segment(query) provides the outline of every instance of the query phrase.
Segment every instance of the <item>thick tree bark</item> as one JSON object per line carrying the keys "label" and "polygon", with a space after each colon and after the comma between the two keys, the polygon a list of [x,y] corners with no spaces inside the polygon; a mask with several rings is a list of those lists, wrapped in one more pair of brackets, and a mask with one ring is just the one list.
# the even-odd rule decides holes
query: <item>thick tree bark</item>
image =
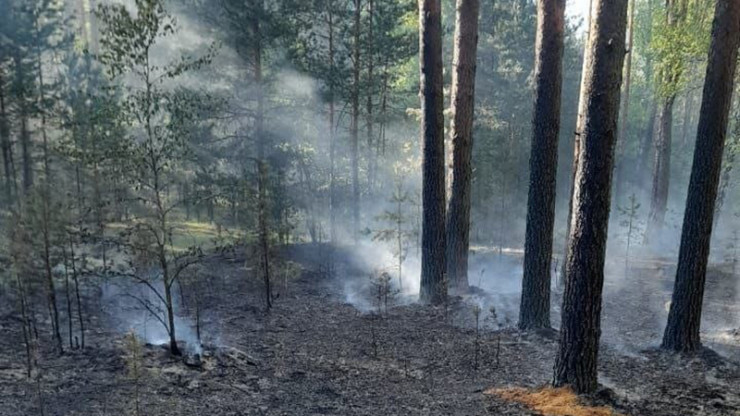
{"label": "thick tree bark", "polygon": [[352,55],[353,66],[352,70],[353,78],[351,94],[351,106],[352,110],[350,127],[352,184],[352,201],[351,205],[352,213],[352,234],[356,242],[359,236],[360,220],[360,195],[359,172],[359,129],[360,107],[360,70],[361,66],[360,57],[361,40],[360,36],[361,26],[361,14],[362,0],[354,0],[353,46]]}
{"label": "thick tree bark", "polygon": [[703,296],[714,212],[727,127],[732,98],[734,76],[737,63],[738,48],[740,41],[740,2],[733,0],[717,0],[705,81],[692,169],[684,218],[675,285],[667,324],[661,346],[668,350],[690,352],[700,348],[700,328]]}
{"label": "thick tree bark", "polygon": [[[573,157],[570,184],[570,189],[568,209],[568,213],[566,221],[566,228],[563,260],[561,274],[564,277],[566,273],[566,262],[565,260],[570,241],[570,232],[572,224],[573,205],[573,201],[575,190],[575,178],[580,151],[580,146],[581,136],[583,129],[583,115],[585,111],[585,104],[583,92],[585,86],[586,76],[586,66],[587,62],[586,57],[590,47],[591,30],[591,26],[593,11],[593,0],[589,0],[589,10],[587,22],[587,30],[585,38],[579,98],[576,129],[574,137],[574,142]],[[560,278],[562,284],[565,278]]]}
{"label": "thick tree bark", "polygon": [[445,192],[443,88],[441,0],[419,0],[420,42],[420,87],[422,116],[421,125],[422,147],[422,203],[423,207],[422,230],[422,264],[420,297],[423,302],[440,303],[446,298],[445,265]]}
{"label": "thick tree bark", "polygon": [[559,347],[556,357],[553,384],[557,386],[569,385],[578,393],[593,392],[597,386],[597,361],[600,332],[600,320],[608,223],[609,218],[613,162],[620,98],[620,90],[625,52],[625,42],[628,0],[595,0],[594,19],[591,25],[590,47],[586,56],[586,77],[581,99],[586,102],[583,117],[583,130],[581,134],[581,150],[577,164],[573,210],[573,219],[568,253]]}
{"label": "thick tree bark", "polygon": [[458,292],[466,292],[468,288],[468,264],[472,170],[471,165],[473,138],[474,112],[474,98],[480,0],[457,0],[451,99],[452,107],[452,115],[451,130],[453,153],[451,192],[446,228],[446,258],[447,278]]}
{"label": "thick tree bark", "polygon": [[564,45],[565,0],[539,0],[537,4],[538,20],[536,44],[535,83],[535,96],[532,126],[533,134],[530,161],[530,182],[528,200],[523,277],[519,322],[519,328],[524,329],[550,327],[550,294],[552,247],[555,210],[556,184],[562,84],[562,60]]}

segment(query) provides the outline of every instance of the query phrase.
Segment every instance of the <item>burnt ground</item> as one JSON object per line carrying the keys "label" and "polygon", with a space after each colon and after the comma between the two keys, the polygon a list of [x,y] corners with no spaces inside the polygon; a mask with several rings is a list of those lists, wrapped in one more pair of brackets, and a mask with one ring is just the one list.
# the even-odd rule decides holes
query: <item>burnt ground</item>
{"label": "burnt ground", "polygon": [[[509,312],[500,308],[497,324],[489,316],[480,316],[483,329],[476,334],[471,304],[481,302],[486,308],[500,300],[481,293],[470,299],[454,298],[447,307],[433,308],[391,299],[387,313],[364,313],[344,302],[345,279],[367,279],[350,261],[340,262],[333,279],[321,269],[322,247],[302,246],[283,250],[282,257],[300,263],[303,271],[286,285],[278,276],[274,308],[268,315],[262,311],[261,284],[256,277],[245,277],[244,259],[213,255],[199,269],[207,280],[202,301],[204,345],[200,366],[188,365],[157,345],[144,345],[138,398],[143,415],[531,415],[525,408],[482,394],[487,388],[512,386],[537,387],[549,382],[557,340],[552,333],[524,333],[505,327]],[[671,265],[635,264],[622,279],[606,279],[603,340],[600,357],[600,381],[606,388],[591,400],[613,406],[623,414],[653,416],[740,415],[740,369],[736,350],[740,342],[724,317],[733,306],[735,294],[724,271],[710,273],[706,303],[708,345],[723,353],[706,352],[694,357],[666,354],[653,347],[658,344],[665,299],[670,299]],[[134,415],[137,385],[127,374],[122,330],[112,307],[100,302],[99,291],[88,288],[85,294],[89,317],[88,348],[56,358],[47,345],[48,322],[41,322],[40,376],[29,381],[24,374],[24,350],[14,302],[5,298],[0,307],[0,415]],[[561,302],[556,292],[553,304]],[[553,322],[558,322],[556,306]],[[476,338],[480,346],[476,355]]]}

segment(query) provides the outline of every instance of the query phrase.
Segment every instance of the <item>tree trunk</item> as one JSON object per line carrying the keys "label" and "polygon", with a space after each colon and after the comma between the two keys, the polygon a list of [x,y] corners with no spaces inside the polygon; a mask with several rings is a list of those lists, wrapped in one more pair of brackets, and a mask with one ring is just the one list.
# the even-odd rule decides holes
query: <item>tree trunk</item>
{"label": "tree trunk", "polygon": [[4,192],[6,200],[5,202],[8,206],[12,204],[12,183],[13,179],[11,157],[11,151],[12,151],[9,126],[5,103],[5,94],[3,73],[0,67],[0,147],[2,150],[4,173]]}
{"label": "tree trunk", "polygon": [[270,272],[270,260],[269,237],[269,232],[267,224],[266,188],[267,176],[267,164],[259,160],[257,168],[258,170],[258,188],[259,198],[258,215],[259,237],[261,264],[265,289],[266,310],[269,311],[272,306],[272,298]]}
{"label": "tree trunk", "polygon": [[[585,109],[585,98],[583,91],[585,87],[586,77],[586,66],[587,62],[586,57],[590,47],[591,33],[591,27],[593,11],[593,0],[589,0],[589,10],[587,22],[587,31],[585,39],[580,86],[576,131],[574,137],[574,146],[572,166],[570,182],[570,190],[568,208],[568,213],[566,221],[566,227],[564,251],[561,274],[562,276],[566,275],[566,262],[565,260],[570,241],[570,232],[572,224],[573,203],[577,165],[580,153],[580,147],[581,137],[583,130],[583,116]],[[560,279],[563,283],[565,279]]]}
{"label": "tree trunk", "polygon": [[624,71],[624,86],[622,102],[622,107],[620,111],[620,125],[618,130],[616,171],[615,184],[615,196],[614,201],[617,205],[622,201],[624,186],[626,181],[625,168],[625,155],[626,141],[628,130],[630,96],[632,67],[634,30],[635,0],[631,0],[629,8],[628,27],[627,56]]}
{"label": "tree trunk", "polygon": [[81,298],[79,284],[79,274],[76,266],[75,257],[74,244],[70,238],[69,246],[70,244],[70,254],[74,284],[78,319],[80,330],[81,341],[80,348],[85,349],[85,328],[83,316],[83,311]]}
{"label": "tree trunk", "polygon": [[675,285],[667,324],[661,347],[673,351],[691,352],[700,348],[700,328],[703,296],[714,212],[729,114],[732,100],[733,85],[740,39],[740,2],[733,0],[717,0],[705,81],[692,169],[684,218]]}
{"label": "tree trunk", "polygon": [[637,180],[640,181],[646,180],[648,176],[648,167],[651,166],[651,158],[650,156],[652,152],[651,148],[654,141],[658,108],[655,97],[651,97],[649,105],[650,111],[648,121],[645,128],[640,145],[640,155],[638,159],[639,166],[637,170],[638,176]]}
{"label": "tree trunk", "polygon": [[550,327],[550,291],[552,250],[556,189],[556,184],[562,84],[562,60],[564,45],[565,0],[539,0],[537,4],[538,14],[535,73],[535,99],[532,123],[533,134],[530,161],[530,184],[529,188],[525,243],[524,266],[519,323],[521,329]]}
{"label": "tree trunk", "polygon": [[443,100],[442,30],[441,19],[441,0],[419,0],[420,44],[420,86],[422,115],[421,126],[422,148],[422,203],[423,207],[422,230],[422,263],[420,297],[423,302],[440,303],[446,299],[445,262],[445,158]]}
{"label": "tree trunk", "polygon": [[329,91],[329,126],[330,154],[330,187],[329,191],[330,239],[332,244],[337,244],[336,213],[336,184],[335,161],[336,146],[335,127],[334,81],[335,73],[334,20],[333,1],[328,4],[329,9],[327,16],[328,33],[329,63],[328,85]]}
{"label": "tree trunk", "polygon": [[48,201],[44,199],[42,208],[43,222],[42,228],[44,265],[45,271],[45,275],[48,293],[47,294],[49,306],[51,313],[53,335],[55,342],[55,346],[59,355],[64,353],[63,343],[61,337],[58,307],[56,299],[56,291],[52,272],[51,257],[51,246],[50,233],[51,221],[49,213]]}
{"label": "tree trunk", "polygon": [[362,0],[354,0],[353,46],[352,55],[353,66],[352,71],[353,81],[351,95],[351,105],[352,109],[350,130],[351,148],[352,192],[352,201],[351,205],[352,213],[352,233],[353,237],[356,242],[359,236],[360,218],[360,210],[359,206],[360,202],[359,167],[359,129],[360,107],[359,103],[360,99],[360,52],[361,44],[360,33]]}
{"label": "tree trunk", "polygon": [[645,236],[647,242],[661,232],[664,222],[667,206],[670,177],[670,168],[672,133],[673,111],[673,105],[675,100],[675,96],[670,96],[663,99],[657,119],[657,134],[654,144],[654,159],[652,180],[651,203],[647,231]]}
{"label": "tree trunk", "polygon": [[257,107],[255,115],[255,135],[257,142],[258,152],[258,160],[264,160],[266,151],[266,140],[264,136],[264,97],[263,84],[262,51],[262,38],[260,24],[260,19],[263,9],[263,0],[258,0],[259,15],[253,16],[251,23],[251,27],[253,38],[253,50],[254,80],[257,91]]}
{"label": "tree trunk", "polygon": [[446,255],[447,278],[460,293],[468,291],[468,263],[471,195],[473,130],[474,120],[474,101],[480,0],[457,0],[451,99],[452,107],[452,116],[451,129],[453,152],[453,158],[451,192],[446,228]]}
{"label": "tree trunk", "polygon": [[612,171],[619,108],[621,79],[625,55],[625,42],[628,0],[596,0],[594,7],[594,20],[591,25],[591,38],[586,60],[586,74],[584,87],[581,92],[581,100],[586,103],[583,115],[583,130],[581,136],[581,151],[578,158],[573,207],[573,219],[568,253],[559,348],[556,357],[553,385],[558,386],[569,385],[578,393],[595,392],[597,385],[597,361],[600,331],[601,297],[603,287],[606,246],[610,206]]}
{"label": "tree trunk", "polygon": [[374,61],[375,57],[374,30],[374,0],[368,0],[368,35],[366,56],[367,64],[367,78],[366,123],[367,147],[368,185],[368,189],[371,194],[373,192],[375,169],[376,166],[373,146],[374,138],[374,101]]}
{"label": "tree trunk", "polygon": [[29,113],[28,104],[26,101],[24,79],[20,52],[17,52],[14,59],[16,74],[16,79],[18,84],[19,96],[17,97],[19,102],[18,116],[20,119],[20,132],[19,136],[21,145],[23,165],[22,180],[24,194],[28,192],[33,184],[33,162],[31,154],[31,141],[30,132],[28,126],[28,117]]}
{"label": "tree trunk", "polygon": [[[655,96],[655,86],[653,78],[653,59],[652,54],[647,54],[645,61],[644,72],[644,78],[652,87],[648,106],[650,110],[648,121],[641,139],[639,150],[638,165],[636,171],[637,175],[635,179],[638,183],[647,179],[647,170],[650,165],[651,144],[653,143],[655,128],[655,121],[657,117],[657,102]],[[647,10],[646,15],[647,21],[652,22],[654,0],[647,0]],[[648,42],[652,42],[652,24],[649,24],[647,30],[646,37]]]}

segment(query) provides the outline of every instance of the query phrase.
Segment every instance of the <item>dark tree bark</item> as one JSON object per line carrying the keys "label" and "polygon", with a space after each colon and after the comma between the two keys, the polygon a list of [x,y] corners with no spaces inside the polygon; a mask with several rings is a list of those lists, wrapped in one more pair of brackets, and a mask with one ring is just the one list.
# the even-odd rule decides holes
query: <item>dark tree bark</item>
{"label": "dark tree bark", "polygon": [[581,134],[583,130],[583,116],[585,109],[585,104],[583,92],[585,85],[586,77],[586,56],[590,46],[591,26],[593,11],[593,0],[589,0],[589,10],[587,22],[587,30],[585,39],[580,86],[576,131],[574,137],[574,144],[569,196],[568,213],[566,221],[566,228],[564,250],[561,275],[564,277],[560,279],[562,284],[566,273],[566,258],[570,240],[570,232],[572,223],[573,203],[575,188],[575,180],[577,167],[580,151],[580,144]]}
{"label": "dark tree bark", "polygon": [[714,212],[727,127],[732,98],[734,76],[737,63],[738,48],[740,41],[740,2],[733,0],[717,0],[696,142],[683,225],[675,285],[667,324],[662,343],[663,348],[674,351],[692,352],[700,348],[700,328],[703,296]]}
{"label": "dark tree bark", "polygon": [[474,98],[480,0],[457,0],[451,99],[452,107],[452,119],[451,130],[453,153],[451,192],[446,228],[447,278],[458,292],[466,292],[468,288],[468,264],[472,170],[471,165],[473,138],[474,112]]}
{"label": "dark tree bark", "polygon": [[578,393],[594,392],[597,386],[597,361],[600,331],[600,321],[608,222],[609,218],[614,149],[617,128],[623,65],[626,51],[625,42],[628,0],[596,0],[593,8],[594,18],[591,25],[591,37],[587,54],[585,85],[581,92],[585,107],[581,137],[581,148],[577,165],[570,242],[568,251],[559,348],[556,357],[553,384],[557,386],[569,385]]}
{"label": "dark tree bark", "polygon": [[536,44],[535,83],[535,98],[532,125],[533,134],[530,161],[530,178],[525,243],[524,266],[519,322],[519,328],[524,329],[550,327],[550,294],[552,247],[555,209],[556,183],[562,83],[562,59],[564,47],[565,0],[539,0],[537,4],[538,20]]}
{"label": "dark tree bark", "polygon": [[441,0],[419,0],[420,38],[420,87],[422,116],[421,125],[422,147],[422,203],[423,207],[422,230],[422,264],[420,297],[423,302],[440,303],[446,298],[445,265],[445,195],[443,88],[441,6]]}

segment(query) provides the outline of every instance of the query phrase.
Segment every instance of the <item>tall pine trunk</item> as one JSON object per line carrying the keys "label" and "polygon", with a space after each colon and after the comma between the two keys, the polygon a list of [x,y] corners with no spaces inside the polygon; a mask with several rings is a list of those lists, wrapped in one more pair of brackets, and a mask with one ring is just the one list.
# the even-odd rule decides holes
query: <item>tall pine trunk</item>
{"label": "tall pine trunk", "polygon": [[422,230],[422,263],[420,297],[423,302],[440,303],[446,298],[445,265],[445,192],[443,88],[441,0],[419,0],[420,42],[420,86],[422,117],[421,124],[422,152],[422,203],[423,207]]}
{"label": "tall pine trunk", "polygon": [[562,84],[562,59],[564,47],[565,0],[539,0],[537,4],[538,19],[536,45],[535,82],[535,97],[532,124],[532,144],[530,160],[530,178],[525,241],[524,268],[519,323],[521,329],[550,327],[550,293],[552,249],[555,208],[556,184]]}
{"label": "tall pine trunk", "polygon": [[597,362],[600,331],[600,321],[606,247],[610,205],[612,173],[620,98],[620,90],[625,53],[625,42],[628,0],[595,0],[594,19],[591,25],[591,38],[586,56],[586,74],[581,100],[586,103],[581,134],[581,149],[577,164],[571,233],[568,251],[559,348],[556,357],[553,384],[557,386],[569,385],[578,393],[594,392],[597,386]]}
{"label": "tall pine trunk", "polygon": [[446,260],[447,278],[458,292],[466,292],[468,288],[468,264],[472,170],[471,165],[473,138],[474,112],[474,101],[480,0],[457,0],[451,99],[452,107],[452,115],[451,130],[453,153],[451,192],[446,228]]}
{"label": "tall pine trunk", "polygon": [[[591,26],[593,11],[593,0],[589,0],[589,11],[588,15],[583,57],[577,118],[576,131],[574,138],[572,169],[571,171],[568,210],[566,221],[566,228],[563,260],[561,273],[564,278],[566,271],[566,258],[570,240],[570,232],[572,223],[573,201],[575,190],[575,179],[580,150],[581,135],[583,130],[583,116],[585,109],[585,104],[583,91],[585,87],[586,75],[586,65],[587,63],[586,56],[590,47],[591,30]],[[559,280],[563,283],[563,279]]]}
{"label": "tall pine trunk", "polygon": [[740,36],[740,2],[733,0],[717,0],[697,135],[681,239],[677,272],[671,306],[662,344],[663,348],[674,351],[694,351],[700,348],[700,329],[702,305],[715,205],[732,96]]}

